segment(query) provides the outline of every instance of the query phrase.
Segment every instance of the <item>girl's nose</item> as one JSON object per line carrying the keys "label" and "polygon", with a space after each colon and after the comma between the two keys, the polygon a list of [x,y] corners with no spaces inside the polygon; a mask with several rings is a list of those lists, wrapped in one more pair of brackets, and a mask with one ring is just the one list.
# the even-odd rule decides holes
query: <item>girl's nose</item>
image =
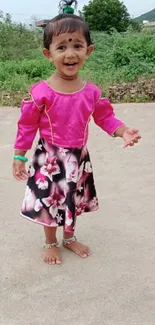
{"label": "girl's nose", "polygon": [[72,49],[68,49],[66,52],[66,57],[71,58],[75,57],[75,53]]}

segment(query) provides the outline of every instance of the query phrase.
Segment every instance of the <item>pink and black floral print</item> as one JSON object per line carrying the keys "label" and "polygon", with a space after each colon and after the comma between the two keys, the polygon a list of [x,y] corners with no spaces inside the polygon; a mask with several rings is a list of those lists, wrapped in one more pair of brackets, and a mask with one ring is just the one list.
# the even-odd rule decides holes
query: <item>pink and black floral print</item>
{"label": "pink and black floral print", "polygon": [[31,162],[29,169],[29,178],[27,184],[25,195],[22,206],[21,213],[23,217],[40,224],[51,227],[64,226],[65,231],[72,232],[74,231],[76,222],[76,217],[85,212],[91,212],[98,209],[98,200],[96,196],[92,167],[89,154],[86,147],[78,148],[60,148],[46,142],[42,139],[40,139]]}

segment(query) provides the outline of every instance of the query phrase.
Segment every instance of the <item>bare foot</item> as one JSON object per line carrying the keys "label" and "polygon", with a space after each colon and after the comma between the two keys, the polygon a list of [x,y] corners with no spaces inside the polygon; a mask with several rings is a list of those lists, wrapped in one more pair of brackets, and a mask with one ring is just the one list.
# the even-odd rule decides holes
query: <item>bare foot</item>
{"label": "bare foot", "polygon": [[63,242],[63,246],[68,249],[69,249],[74,252],[74,253],[82,258],[87,258],[90,254],[90,249],[88,247],[77,241],[74,241],[68,244]]}
{"label": "bare foot", "polygon": [[61,260],[58,247],[54,246],[53,247],[46,249],[44,247],[44,261],[45,263],[55,265],[55,264],[59,265],[61,264]]}

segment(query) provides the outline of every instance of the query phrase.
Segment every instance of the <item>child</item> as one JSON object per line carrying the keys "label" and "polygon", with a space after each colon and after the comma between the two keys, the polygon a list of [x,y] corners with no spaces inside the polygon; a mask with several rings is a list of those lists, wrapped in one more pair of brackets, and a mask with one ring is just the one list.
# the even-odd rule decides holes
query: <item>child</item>
{"label": "child", "polygon": [[[64,14],[56,17],[47,24],[44,30],[44,47],[43,54],[47,59],[55,64],[56,72],[46,81],[42,80],[31,88],[30,97],[22,101],[21,116],[18,122],[18,130],[14,147],[15,151],[13,166],[13,175],[18,180],[28,180],[24,199],[21,210],[21,215],[26,219],[44,226],[45,235],[44,256],[44,261],[49,264],[61,264],[56,234],[58,226],[63,226],[64,233],[63,240],[63,245],[81,257],[86,259],[90,254],[89,248],[78,241],[74,235],[77,216],[84,212],[94,211],[98,209],[98,201],[95,188],[91,162],[86,145],[88,136],[88,124],[92,116],[96,124],[111,136],[122,137],[125,143],[123,147],[132,146],[140,139],[138,130],[127,128],[121,120],[116,119],[111,105],[108,99],[101,98],[101,91],[96,85],[81,80],[78,74],[86,59],[94,49],[87,23],[79,16]],[[38,128],[40,133],[40,139],[33,156],[28,173],[25,168],[25,163],[28,159],[24,156],[29,148],[30,150]]]}

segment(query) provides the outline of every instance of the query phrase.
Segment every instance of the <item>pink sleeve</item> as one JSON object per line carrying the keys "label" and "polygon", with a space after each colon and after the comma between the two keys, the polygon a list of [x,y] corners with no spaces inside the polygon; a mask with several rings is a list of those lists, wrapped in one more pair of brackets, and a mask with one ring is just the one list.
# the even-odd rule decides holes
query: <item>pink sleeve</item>
{"label": "pink sleeve", "polygon": [[31,149],[33,141],[36,135],[39,125],[40,115],[40,111],[33,101],[29,100],[29,101],[22,100],[21,111],[21,115],[18,121],[18,128],[16,138],[14,145],[14,148],[18,150],[27,150]]}
{"label": "pink sleeve", "polygon": [[106,132],[110,135],[112,136],[117,129],[124,125],[124,123],[116,118],[114,113],[113,108],[110,102],[107,98],[101,98],[97,103],[95,106],[95,109],[93,115],[94,120],[96,124],[100,127]]}

